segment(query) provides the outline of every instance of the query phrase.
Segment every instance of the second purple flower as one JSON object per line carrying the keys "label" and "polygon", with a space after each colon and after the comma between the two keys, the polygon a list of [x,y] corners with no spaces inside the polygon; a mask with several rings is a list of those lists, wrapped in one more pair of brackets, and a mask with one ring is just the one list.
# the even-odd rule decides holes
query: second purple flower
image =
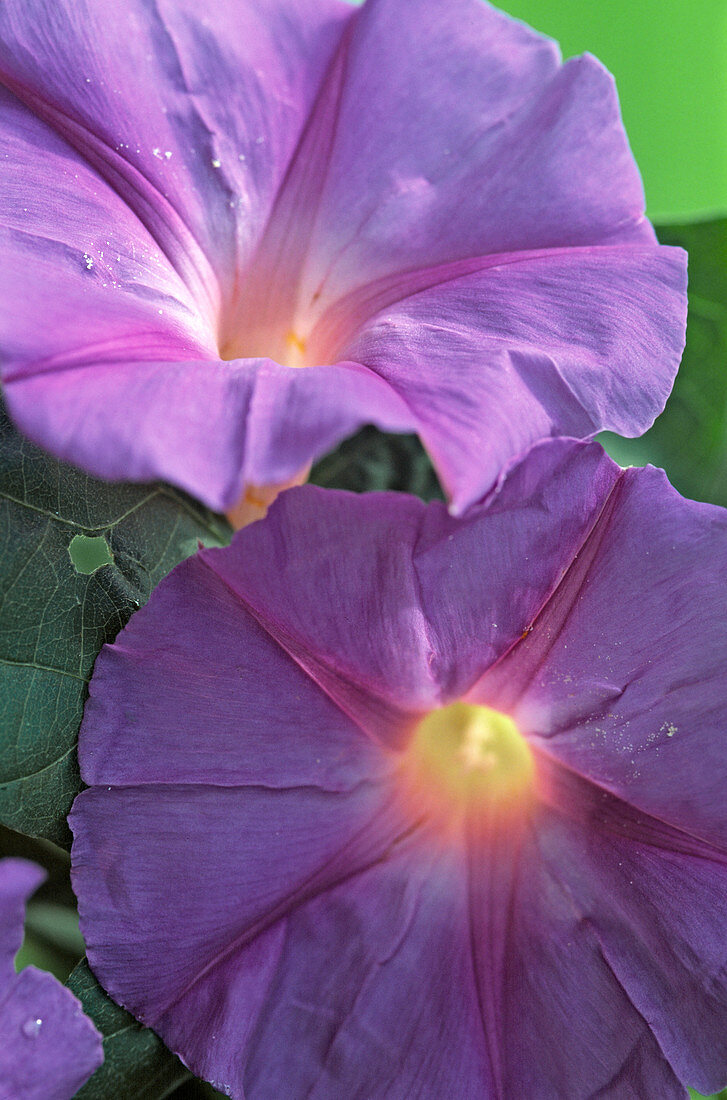
{"label": "second purple flower", "polygon": [[727,808],[725,802],[727,511],[682,500],[658,470],[621,470],[597,447],[556,440],[535,448],[486,504],[460,519],[408,497],[294,490],[224,550],[204,552],[175,569],[97,662],[79,744],[84,790],[72,809],[74,875],[90,963],[110,994],[152,1027],[198,1073],[246,1100],[405,1100],[626,1097],[686,1100],[686,1084],[710,1094],[727,1080]]}

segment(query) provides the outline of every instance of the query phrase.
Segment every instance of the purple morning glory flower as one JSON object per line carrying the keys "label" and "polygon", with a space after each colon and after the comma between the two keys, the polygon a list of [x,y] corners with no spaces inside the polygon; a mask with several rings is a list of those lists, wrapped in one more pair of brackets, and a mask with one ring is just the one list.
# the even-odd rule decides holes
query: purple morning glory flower
{"label": "purple morning glory flower", "polygon": [[13,961],[22,943],[25,902],[46,876],[39,867],[24,860],[12,858],[0,861],[0,1100],[70,1100],[103,1061],[102,1037],[83,1012],[77,999],[50,974],[28,966],[16,975]]}
{"label": "purple morning glory flower", "polygon": [[685,262],[681,251],[659,247],[644,213],[641,183],[623,132],[612,77],[589,55],[561,65],[556,45],[477,0],[369,0],[360,10],[334,0],[130,0],[115,6],[100,0],[5,0],[0,7],[0,129],[3,139],[0,257],[0,363],[9,406],[20,428],[45,447],[105,478],[168,479],[219,509],[235,506],[246,486],[282,484],[363,423],[419,433],[457,510],[480,498],[506,463],[538,439],[558,434],[586,438],[605,426],[627,436],[642,433],[664,406],[684,344]]}
{"label": "purple morning glory flower", "polygon": [[596,446],[567,441],[540,443],[484,504],[458,521],[441,506],[391,494],[356,496],[308,487],[284,493],[265,520],[242,531],[228,549],[206,551],[176,568],[97,661],[79,747],[85,790],[72,809],[74,878],[91,965],[113,996],[159,1032],[197,1073],[246,1100],[468,1098],[686,1097],[686,1083],[709,1094],[727,1081],[727,762],[725,757],[727,642],[727,512],[680,498],[657,469],[620,469]]}

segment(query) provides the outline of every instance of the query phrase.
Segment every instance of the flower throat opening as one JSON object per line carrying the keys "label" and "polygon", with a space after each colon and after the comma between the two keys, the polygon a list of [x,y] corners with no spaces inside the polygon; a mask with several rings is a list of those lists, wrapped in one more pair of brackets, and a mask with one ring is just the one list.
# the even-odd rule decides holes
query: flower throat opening
{"label": "flower throat opening", "polygon": [[285,366],[293,368],[301,368],[309,365],[307,357],[307,340],[292,328],[282,332],[272,329],[264,332],[254,331],[245,334],[246,338],[236,341],[230,340],[220,345],[220,357],[224,360],[231,360],[239,358],[269,358]]}

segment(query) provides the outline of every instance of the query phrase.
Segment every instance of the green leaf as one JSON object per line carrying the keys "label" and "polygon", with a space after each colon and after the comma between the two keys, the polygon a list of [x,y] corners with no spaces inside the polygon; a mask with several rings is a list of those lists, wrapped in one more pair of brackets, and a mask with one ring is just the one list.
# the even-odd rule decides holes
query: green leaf
{"label": "green leaf", "polygon": [[686,497],[727,505],[727,218],[659,229],[661,243],[681,245],[689,252],[689,308],[686,349],[675,385],[664,412],[649,432],[637,440],[627,440],[606,432],[600,437],[612,457],[622,465],[643,465],[648,462],[664,468],[675,487]]}
{"label": "green leaf", "polygon": [[169,1095],[178,1085],[191,1077],[190,1073],[152,1030],[146,1028],[110,999],[101,987],[84,959],[75,968],[66,984],[82,1003],[85,1012],[103,1035],[104,1063],[76,1095],[76,1100],[156,1100]]}
{"label": "green leaf", "polygon": [[230,540],[226,523],[180,492],[159,483],[145,486],[101,482],[51,458],[19,435],[0,406],[0,543],[3,564],[0,579],[0,822],[16,830],[67,846],[71,839],[65,819],[80,784],[76,754],[76,740],[93,663],[102,645],[113,640],[135,609],[146,601],[157,582],[177,563],[195,551],[199,541],[218,546]]}
{"label": "green leaf", "polygon": [[426,500],[443,499],[443,494],[430,460],[416,436],[383,433],[372,427],[366,427],[344,442],[334,451],[319,461],[312,469],[310,481],[327,488],[339,488],[357,492],[391,490],[411,493]]}
{"label": "green leaf", "polygon": [[37,901],[33,898],[27,906],[23,944],[15,960],[16,971],[30,965],[49,971],[62,981],[66,980],[85,952],[85,946],[79,930],[78,915],[75,909],[49,902]]}

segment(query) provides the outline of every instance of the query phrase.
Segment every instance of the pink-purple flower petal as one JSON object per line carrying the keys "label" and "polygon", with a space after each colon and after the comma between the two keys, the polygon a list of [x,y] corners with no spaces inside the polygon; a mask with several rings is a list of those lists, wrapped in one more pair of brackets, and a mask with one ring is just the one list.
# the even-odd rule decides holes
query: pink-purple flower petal
{"label": "pink-purple flower petal", "polygon": [[5,376],[9,383],[46,371],[63,370],[78,363],[89,367],[121,355],[141,361],[184,355],[197,359],[215,353],[215,342],[210,340],[208,318],[160,245],[116,191],[55,130],[2,87],[0,91],[0,112],[5,152],[2,167],[2,245],[4,261],[2,271],[3,310],[0,315],[2,342],[9,365]]}
{"label": "pink-purple flower petal", "polygon": [[[438,704],[441,692],[432,671],[433,642],[421,603],[413,557],[426,508],[414,498],[375,494],[363,496],[356,526],[349,524],[350,497],[310,486],[303,495],[291,490],[279,499],[287,521],[277,525],[257,524],[250,528],[251,545],[235,541],[228,554],[203,554],[203,559],[270,635],[346,713],[372,736],[387,740],[401,732],[402,715],[424,711]],[[322,507],[312,524],[316,501]],[[392,546],[392,524],[398,535]]]}
{"label": "pink-purple flower petal", "polygon": [[524,642],[490,670],[470,692],[470,697],[513,712],[521,725],[551,755],[644,811],[722,849],[727,847],[727,810],[722,794],[726,617],[724,594],[727,589],[727,511],[683,499],[668,483],[662,470],[625,470],[605,503],[586,544]]}
{"label": "pink-purple flower petal", "polygon": [[[215,555],[199,554],[189,561],[189,575],[172,574],[155,589],[154,602],[162,619],[146,607],[133,617],[114,645],[104,649],[86,706],[82,730],[84,783],[125,785],[174,782],[221,786],[259,785],[273,789],[294,786],[347,791],[387,770],[368,735],[345,714],[262,625],[236,589]],[[180,699],[189,733],[181,745],[179,739],[180,712],[169,706],[169,696]],[[127,752],[124,735],[131,726],[136,730],[134,754]],[[270,677],[277,685],[277,706],[273,717],[270,712]],[[245,737],[240,736],[240,707],[245,713]],[[209,619],[211,626],[199,629]]]}
{"label": "pink-purple flower petal", "polygon": [[724,1025],[727,1008],[727,989],[724,980],[726,958],[723,915],[727,888],[727,852],[625,802],[593,782],[551,760],[543,760],[543,774],[549,778],[542,823],[538,825],[540,850],[550,873],[571,908],[574,922],[589,930],[593,944],[632,1006],[644,1018],[678,1077],[703,1093],[717,1092],[724,1083],[727,1042]]}
{"label": "pink-purple flower petal", "polygon": [[98,0],[61,0],[51,8],[41,0],[5,3],[0,16],[0,81],[32,114],[46,122],[123,200],[200,300],[215,304],[232,294],[236,274],[248,264],[351,10],[336,0],[256,0],[255,4],[221,0],[205,12],[192,0],[163,0],[151,5],[135,0],[113,9]]}
{"label": "pink-purple flower petal", "polygon": [[[278,502],[279,523],[256,526],[222,554],[203,552],[203,557],[278,641],[338,699],[355,712],[375,698],[417,713],[464,693],[492,662],[512,646],[530,625],[591,530],[594,519],[618,478],[618,469],[597,447],[586,451],[575,461],[572,441],[554,441],[534,449],[527,464],[518,465],[486,508],[473,511],[465,524],[451,518],[440,504],[427,507],[412,498],[368,493],[357,505],[357,522],[350,523],[350,498],[311,487],[305,493],[287,492]],[[542,533],[546,519],[558,525],[559,539],[544,544]],[[522,578],[515,588],[508,581],[514,574]]]}
{"label": "pink-purple flower petal", "polygon": [[[271,1001],[257,1028],[244,1080],[249,1095],[269,1100],[287,1093],[325,1100],[341,1097],[488,1097],[491,1077],[487,1048],[480,1029],[472,1026],[477,1013],[477,999],[471,960],[467,899],[460,855],[431,855],[418,839],[405,840],[383,860],[291,915],[286,926],[284,965],[279,968],[280,995]],[[306,1051],[301,1051],[298,1036],[307,1035]],[[441,1058],[443,1048],[457,1053],[452,1058]],[[426,990],[417,980],[426,973]]]}
{"label": "pink-purple flower petal", "polygon": [[0,861],[0,1097],[9,1100],[70,1100],[103,1061],[101,1035],[84,1015],[77,999],[50,974],[28,967],[15,975],[13,960],[22,942],[25,903],[44,878],[42,869],[19,858]]}
{"label": "pink-purple flower petal", "polygon": [[621,124],[613,79],[593,57],[585,56],[561,66],[557,46],[479,0],[454,0],[445,6],[435,0],[376,0],[365,4],[351,33],[336,120],[337,128],[320,205],[320,230],[309,261],[310,289],[322,291],[321,301],[382,276],[461,258],[532,249],[619,243],[654,243],[654,233],[645,218],[641,182]]}
{"label": "pink-purple flower petal", "polygon": [[8,406],[20,427],[46,448],[106,478],[168,479],[217,508],[232,508],[248,484],[284,483],[362,424],[420,433],[459,511],[492,485],[501,469],[537,439],[560,433],[588,437],[603,426],[636,435],[650,425],[668,394],[682,347],[685,305],[683,256],[660,248],[644,215],[640,182],[622,129],[612,80],[591,57],[560,65],[555,45],[477,0],[369,0],[362,10],[331,0],[225,0],[205,15],[191,2],[131,3],[110,13],[100,0],[55,5],[7,0],[0,13],[0,126],[12,149],[2,168],[0,353]]}
{"label": "pink-purple flower petal", "polygon": [[[76,831],[75,878],[95,885],[81,902],[89,961],[113,997],[160,1032],[194,1070],[242,1095],[244,1062],[238,1029],[250,1039],[268,1007],[269,993],[285,953],[286,927],[310,902],[365,872],[406,841],[411,825],[385,784],[363,781],[349,791],[330,792],[306,785],[281,786],[273,771],[274,787],[255,783],[221,787],[210,784],[149,784],[112,790],[93,788],[80,797],[71,818]],[[106,914],[124,895],[123,937],[108,959],[103,929]],[[171,902],[170,888],[181,876],[187,879],[184,900]],[[139,943],[143,943],[150,969],[143,975],[136,969]],[[189,874],[190,850],[196,851],[202,873]],[[158,874],[161,858],[167,874]],[[109,814],[108,793],[115,807]]]}
{"label": "pink-purple flower petal", "polygon": [[372,424],[384,431],[415,431],[418,427],[418,419],[405,400],[379,374],[356,362],[342,362],[331,365],[292,370],[268,358],[259,362],[255,375],[253,393],[246,428],[246,444],[243,480],[255,484],[285,482],[309,463],[311,456],[329,451],[342,439],[366,424]]}
{"label": "pink-purple flower petal", "polygon": [[[593,919],[602,914],[589,902],[607,874],[598,861],[599,854],[615,869],[619,854],[593,830],[571,821],[557,808],[539,807],[523,826],[483,843],[476,831],[471,835],[468,870],[472,950],[483,1030],[487,1033],[493,1062],[493,1097],[530,1096],[551,1100],[575,1100],[584,1097],[663,1097],[667,1100],[685,1100],[687,1092],[667,1060],[653,1032],[652,1018],[634,1005],[604,953]],[[637,936],[623,919],[615,933],[615,953],[626,954]],[[621,898],[630,888],[626,871],[616,875],[611,886]],[[664,994],[672,1012],[682,990],[679,985]],[[652,962],[644,951],[639,969],[645,981]],[[692,913],[706,897],[703,893],[691,898]],[[688,1026],[678,1012],[678,1028]]]}
{"label": "pink-purple flower petal", "polygon": [[[460,512],[480,498],[508,462],[538,440],[559,434],[583,439],[608,426],[627,436],[639,434],[662,410],[680,359],[684,338],[684,256],[678,249],[631,247],[576,248],[491,257],[481,266],[457,264],[398,281],[402,299],[365,320],[342,354],[375,370],[406,400],[451,500]],[[654,355],[665,369],[660,379],[653,372]],[[355,314],[363,308],[354,298],[347,308]]]}

